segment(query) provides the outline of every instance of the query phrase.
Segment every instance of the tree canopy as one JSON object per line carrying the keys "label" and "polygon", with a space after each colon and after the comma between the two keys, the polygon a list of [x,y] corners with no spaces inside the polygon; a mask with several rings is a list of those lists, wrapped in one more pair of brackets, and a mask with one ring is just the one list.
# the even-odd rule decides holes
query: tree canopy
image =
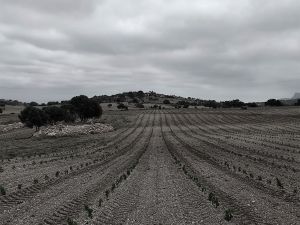
{"label": "tree canopy", "polygon": [[42,110],[32,106],[29,106],[22,110],[19,116],[19,118],[23,124],[24,123],[27,126],[31,128],[35,127],[37,131],[41,126],[42,126],[47,124],[48,118],[47,114]]}
{"label": "tree canopy", "polygon": [[266,103],[265,101],[265,105],[268,106],[282,106],[283,105],[280,100],[273,99],[269,99]]}
{"label": "tree canopy", "polygon": [[74,107],[75,114],[76,113],[81,120],[82,121],[83,121],[89,118],[99,118],[102,114],[102,109],[98,102],[95,101],[90,99],[86,96],[82,95],[74,97],[70,100],[70,104]]}

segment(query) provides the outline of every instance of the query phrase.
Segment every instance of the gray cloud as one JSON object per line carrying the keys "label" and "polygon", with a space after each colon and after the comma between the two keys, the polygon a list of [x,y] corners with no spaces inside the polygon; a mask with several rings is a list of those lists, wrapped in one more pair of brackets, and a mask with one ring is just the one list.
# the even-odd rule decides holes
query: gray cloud
{"label": "gray cloud", "polygon": [[140,89],[180,95],[221,100],[239,98],[245,101],[262,100],[272,97],[278,98],[291,96],[298,88],[300,81],[300,38],[300,23],[300,4],[297,0],[277,1],[204,0],[191,1],[175,0],[171,2],[166,0],[158,0],[154,1],[138,0],[121,1],[113,0],[92,1],[76,0],[53,1],[23,0],[8,1],[0,0],[0,98],[13,98],[27,101],[31,100],[42,101],[65,99],[77,94],[98,95]]}

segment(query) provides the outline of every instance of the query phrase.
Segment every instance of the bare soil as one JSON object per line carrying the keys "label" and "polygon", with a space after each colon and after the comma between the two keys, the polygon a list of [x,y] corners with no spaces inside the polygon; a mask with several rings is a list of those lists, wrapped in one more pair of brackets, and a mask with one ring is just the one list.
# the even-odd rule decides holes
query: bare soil
{"label": "bare soil", "polygon": [[[273,108],[241,110],[235,109],[218,110],[196,109],[181,109],[106,111],[101,122],[114,124],[116,129],[111,132],[99,134],[91,134],[73,137],[34,137],[31,129],[21,128],[0,132],[0,184],[6,192],[0,195],[0,225],[81,224],[148,224],[164,225],[173,224],[281,224],[300,224],[300,110],[296,107]],[[13,113],[10,120],[9,115],[2,116],[3,125],[15,120]],[[232,216],[229,222],[225,219],[226,212],[228,217]]]}

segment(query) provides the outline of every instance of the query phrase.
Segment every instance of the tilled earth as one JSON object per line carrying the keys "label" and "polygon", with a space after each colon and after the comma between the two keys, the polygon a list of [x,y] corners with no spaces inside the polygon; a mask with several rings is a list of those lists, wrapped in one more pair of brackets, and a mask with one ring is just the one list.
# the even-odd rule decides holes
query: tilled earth
{"label": "tilled earth", "polygon": [[0,225],[65,224],[71,225],[80,224],[150,224],[155,225],[184,224],[300,224],[300,117],[297,110],[289,108],[262,110],[201,110],[195,109],[145,110],[129,112],[119,112],[114,115],[105,115],[115,118],[121,116],[128,119],[128,124],[110,133],[73,137],[43,138],[32,137],[29,131],[23,128],[16,130],[0,133],[0,152],[2,156],[0,175]]}

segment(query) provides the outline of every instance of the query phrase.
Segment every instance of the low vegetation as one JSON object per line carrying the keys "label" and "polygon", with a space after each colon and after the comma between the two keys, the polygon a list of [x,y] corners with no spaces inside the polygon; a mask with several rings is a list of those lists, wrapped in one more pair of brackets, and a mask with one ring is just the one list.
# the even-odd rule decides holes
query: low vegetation
{"label": "low vegetation", "polygon": [[102,109],[100,105],[95,101],[90,99],[87,96],[81,95],[72,98],[69,103],[62,106],[63,107],[53,106],[45,107],[42,109],[35,107],[35,104],[32,104],[20,112],[19,118],[25,125],[31,128],[35,127],[37,131],[41,126],[49,124],[54,124],[60,121],[70,122],[74,122],[78,117],[81,121],[85,121],[90,118],[99,118],[102,114]]}

